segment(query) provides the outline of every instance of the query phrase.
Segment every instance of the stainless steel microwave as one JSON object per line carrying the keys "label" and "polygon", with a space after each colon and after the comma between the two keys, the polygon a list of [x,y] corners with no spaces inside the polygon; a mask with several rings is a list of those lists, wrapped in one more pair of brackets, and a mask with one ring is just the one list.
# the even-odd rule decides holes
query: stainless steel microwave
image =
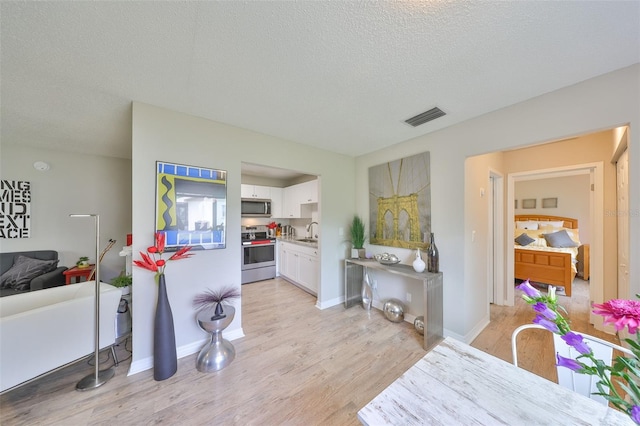
{"label": "stainless steel microwave", "polygon": [[272,212],[271,207],[271,199],[264,199],[242,198],[241,201],[241,217],[271,217]]}

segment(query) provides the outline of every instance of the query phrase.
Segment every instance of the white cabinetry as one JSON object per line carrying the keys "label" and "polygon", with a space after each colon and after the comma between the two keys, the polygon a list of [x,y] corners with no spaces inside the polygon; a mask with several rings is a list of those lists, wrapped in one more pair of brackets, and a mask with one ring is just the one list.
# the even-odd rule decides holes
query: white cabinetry
{"label": "white cabinetry", "polygon": [[298,272],[298,252],[292,248],[295,247],[291,244],[287,244],[284,249],[284,267],[281,273],[286,277],[292,280],[297,282]]}
{"label": "white cabinetry", "polygon": [[317,295],[318,287],[318,279],[319,265],[317,253],[317,248],[303,246],[285,242],[280,242],[280,275],[292,282],[307,290],[312,294]]}
{"label": "white cabinetry", "polygon": [[255,185],[241,184],[241,198],[271,199],[271,187]]}
{"label": "white cabinetry", "polygon": [[319,264],[317,256],[317,251],[315,251],[311,254],[299,252],[298,256],[298,283],[310,290],[312,293],[317,295],[318,285],[318,278]]}
{"label": "white cabinetry", "polygon": [[270,187],[271,210],[271,214],[272,218],[283,218],[283,202],[283,188]]}
{"label": "white cabinetry", "polygon": [[298,194],[299,185],[295,185],[284,188],[283,193],[283,212],[285,218],[300,218],[300,206]]}
{"label": "white cabinetry", "polygon": [[313,203],[318,203],[318,185],[317,180],[313,180],[300,184],[299,193],[299,198],[300,204]]}
{"label": "white cabinetry", "polygon": [[302,205],[318,202],[318,189],[317,180],[313,180],[307,182],[291,186],[284,188],[283,195],[283,212],[285,218],[311,218],[310,209],[302,208]]}

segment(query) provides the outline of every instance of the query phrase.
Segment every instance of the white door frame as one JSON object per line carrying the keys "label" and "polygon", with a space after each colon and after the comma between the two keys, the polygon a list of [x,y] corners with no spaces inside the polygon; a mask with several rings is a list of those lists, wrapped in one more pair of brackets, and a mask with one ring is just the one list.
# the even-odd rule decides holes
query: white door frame
{"label": "white door frame", "polygon": [[505,227],[504,218],[504,178],[503,174],[489,167],[490,197],[489,201],[488,248],[487,271],[488,295],[487,295],[489,303],[499,304],[499,302],[505,299],[504,291],[505,287],[504,251],[505,245],[504,231]]}
{"label": "white door frame", "polygon": [[[604,272],[603,249],[604,172],[603,162],[595,162],[554,168],[512,173],[508,174],[507,181],[507,225],[506,241],[512,242],[514,238],[514,187],[516,181],[542,179],[588,172],[593,183],[590,199],[591,218],[592,222],[590,231],[592,237],[590,251],[590,301],[601,304],[604,300],[604,287],[603,280]],[[506,254],[506,282],[506,287],[504,304],[510,306],[514,305],[514,250],[510,249]],[[597,329],[602,329],[602,318],[592,316],[592,320]]]}

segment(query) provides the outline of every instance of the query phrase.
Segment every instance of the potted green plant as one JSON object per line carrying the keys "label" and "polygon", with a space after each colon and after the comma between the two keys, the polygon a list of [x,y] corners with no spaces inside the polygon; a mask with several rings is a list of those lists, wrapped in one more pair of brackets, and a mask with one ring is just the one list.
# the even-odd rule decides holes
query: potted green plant
{"label": "potted green plant", "polygon": [[353,258],[365,258],[365,252],[363,247],[365,240],[365,226],[363,221],[358,215],[354,215],[350,228],[351,242],[353,246],[351,256]]}
{"label": "potted green plant", "polygon": [[130,293],[132,282],[132,275],[123,273],[122,273],[120,275],[112,279],[111,283],[114,287],[121,288],[122,294],[126,294]]}
{"label": "potted green plant", "polygon": [[81,256],[77,262],[76,261],[76,266],[79,268],[85,268],[89,266],[89,258],[85,256],[82,257]]}

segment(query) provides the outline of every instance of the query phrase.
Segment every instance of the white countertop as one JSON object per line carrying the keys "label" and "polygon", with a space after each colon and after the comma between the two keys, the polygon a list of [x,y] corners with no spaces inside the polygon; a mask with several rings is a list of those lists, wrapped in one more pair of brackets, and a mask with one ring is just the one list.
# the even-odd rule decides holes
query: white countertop
{"label": "white countertop", "polygon": [[283,236],[275,238],[279,241],[286,242],[300,245],[308,247],[312,247],[317,248],[319,243],[315,242],[308,242],[300,241],[300,239],[305,237],[281,237]]}
{"label": "white countertop", "polygon": [[485,425],[634,425],[633,421],[625,414],[583,396],[486,353],[451,338],[446,338],[358,412],[358,419],[366,425]]}

